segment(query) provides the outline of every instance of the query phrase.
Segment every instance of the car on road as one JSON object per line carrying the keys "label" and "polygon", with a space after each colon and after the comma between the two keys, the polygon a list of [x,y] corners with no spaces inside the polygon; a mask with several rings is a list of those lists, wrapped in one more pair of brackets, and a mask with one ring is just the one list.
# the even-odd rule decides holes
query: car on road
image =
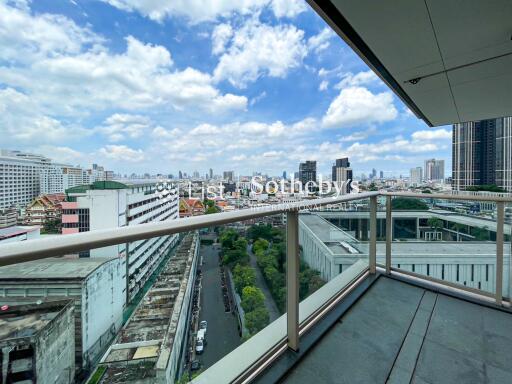
{"label": "car on road", "polygon": [[197,339],[196,342],[196,353],[198,354],[202,354],[204,350],[204,343],[203,339]]}
{"label": "car on road", "polygon": [[199,329],[201,330],[205,329],[204,330],[206,334],[207,326],[207,322],[208,321],[204,320],[200,322]]}
{"label": "car on road", "polygon": [[202,340],[205,346],[206,346],[207,342],[206,341],[206,330],[204,329],[200,329],[197,333],[197,340]]}

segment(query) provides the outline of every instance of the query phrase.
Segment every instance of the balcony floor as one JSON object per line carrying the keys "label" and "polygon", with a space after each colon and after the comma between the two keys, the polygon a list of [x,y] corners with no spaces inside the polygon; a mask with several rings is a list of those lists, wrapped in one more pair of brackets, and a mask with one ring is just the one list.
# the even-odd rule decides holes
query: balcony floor
{"label": "balcony floor", "polygon": [[512,355],[512,314],[423,289],[418,287],[382,276],[366,292],[291,370],[281,382],[297,384],[358,383],[508,383],[512,383],[512,365],[509,360]]}

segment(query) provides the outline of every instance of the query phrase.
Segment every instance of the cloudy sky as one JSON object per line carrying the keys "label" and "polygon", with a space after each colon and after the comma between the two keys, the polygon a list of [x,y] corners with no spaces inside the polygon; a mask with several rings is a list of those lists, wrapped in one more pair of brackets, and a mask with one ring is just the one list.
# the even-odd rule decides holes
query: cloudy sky
{"label": "cloudy sky", "polygon": [[451,166],[451,127],[429,128],[415,117],[303,0],[85,0],[0,1],[0,147],[43,153],[59,161],[86,166],[95,161],[117,172],[177,173],[179,169],[190,173],[197,169],[203,175],[211,166],[217,174],[230,168],[244,175],[257,170],[271,174],[296,171],[300,160],[317,159],[320,171],[326,173],[335,157],[348,156],[357,175],[374,167],[388,175],[408,174],[409,168],[420,165],[430,156],[446,159],[447,172]]}

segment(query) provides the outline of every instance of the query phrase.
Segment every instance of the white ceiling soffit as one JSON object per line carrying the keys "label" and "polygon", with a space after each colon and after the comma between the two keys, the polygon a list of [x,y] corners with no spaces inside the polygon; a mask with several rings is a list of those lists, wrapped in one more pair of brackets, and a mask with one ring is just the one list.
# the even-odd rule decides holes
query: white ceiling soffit
{"label": "white ceiling soffit", "polygon": [[395,92],[417,116],[432,126],[436,126],[512,115],[512,0],[308,0],[311,5],[360,56]]}

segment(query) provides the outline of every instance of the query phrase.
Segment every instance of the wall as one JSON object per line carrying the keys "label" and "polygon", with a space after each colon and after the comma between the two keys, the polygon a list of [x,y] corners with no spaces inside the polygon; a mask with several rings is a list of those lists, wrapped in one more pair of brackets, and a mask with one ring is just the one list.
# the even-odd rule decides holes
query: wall
{"label": "wall", "polygon": [[36,361],[37,383],[65,384],[74,382],[75,367],[74,318],[74,308],[72,303],[71,303],[54,319],[37,335],[36,344]]}
{"label": "wall", "polygon": [[82,291],[82,312],[81,316],[82,320],[83,348],[86,361],[93,361],[99,358],[101,354],[111,341],[121,326],[123,315],[123,311],[126,301],[125,267],[122,259],[115,259],[102,265],[93,272],[85,281]]}

